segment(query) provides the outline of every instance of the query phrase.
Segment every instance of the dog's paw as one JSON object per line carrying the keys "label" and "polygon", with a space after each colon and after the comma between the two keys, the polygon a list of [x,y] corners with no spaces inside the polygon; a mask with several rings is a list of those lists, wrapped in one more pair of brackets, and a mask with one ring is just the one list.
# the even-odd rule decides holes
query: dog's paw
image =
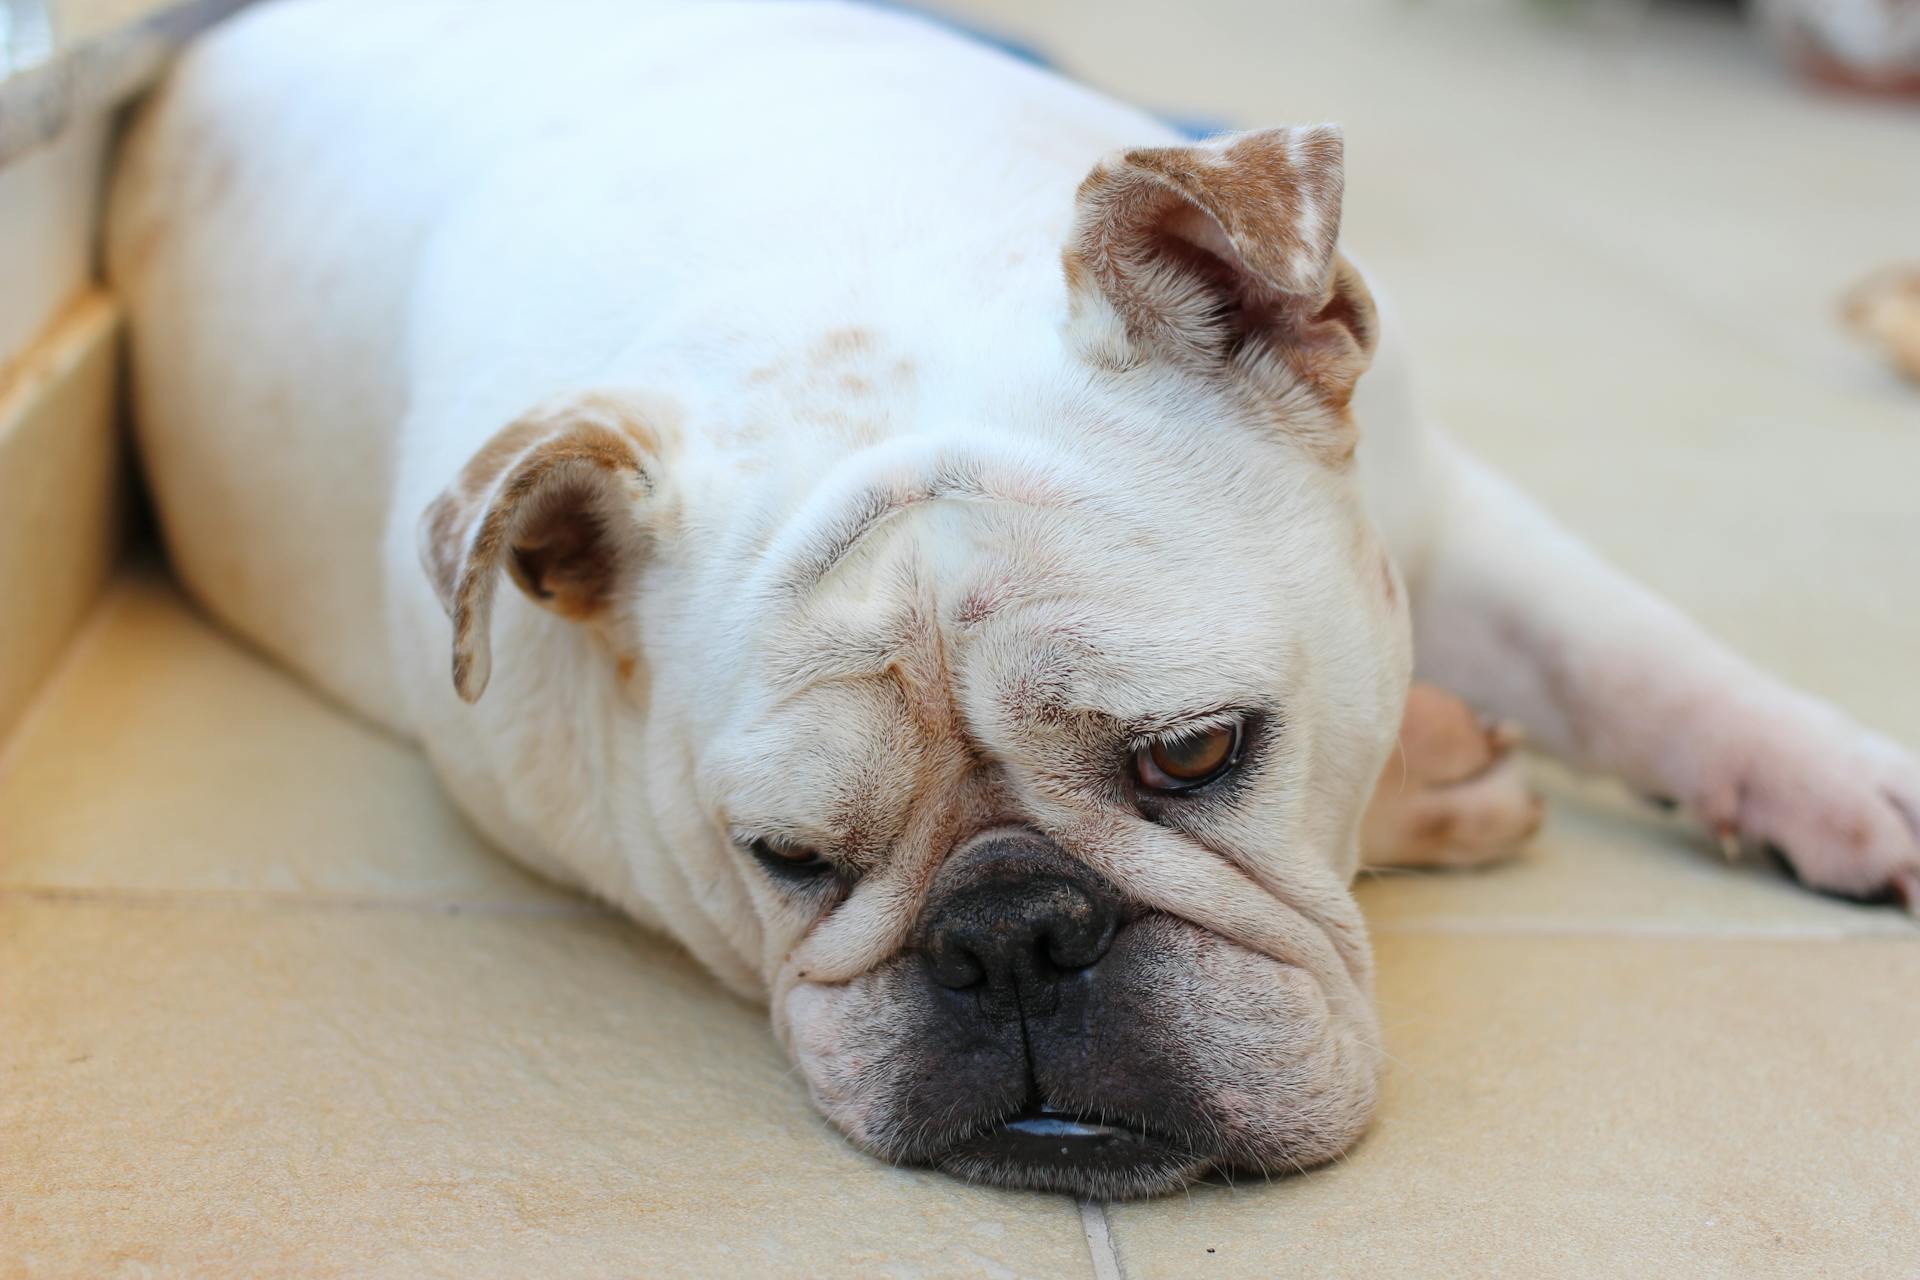
{"label": "dog's paw", "polygon": [[1411,692],[1397,750],[1383,772],[1362,827],[1362,862],[1371,867],[1463,867],[1483,865],[1512,857],[1537,830],[1544,815],[1544,802],[1528,783],[1523,763],[1513,751],[1515,733],[1485,724],[1464,702],[1431,685],[1416,684]]}
{"label": "dog's paw", "polygon": [[1866,902],[1897,902],[1920,915],[1920,761],[1893,742],[1863,728],[1821,704],[1797,701],[1786,710],[1753,718],[1723,740],[1723,749],[1688,803],[1731,859],[1757,847],[1775,853],[1799,881],[1818,891]]}

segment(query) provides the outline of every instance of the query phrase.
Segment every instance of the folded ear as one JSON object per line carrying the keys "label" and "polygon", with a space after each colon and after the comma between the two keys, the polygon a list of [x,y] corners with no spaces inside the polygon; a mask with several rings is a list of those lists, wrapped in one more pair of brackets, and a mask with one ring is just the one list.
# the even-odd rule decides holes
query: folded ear
{"label": "folded ear", "polygon": [[1100,162],[1079,189],[1075,223],[1063,256],[1073,308],[1070,331],[1090,359],[1124,367],[1154,356],[1267,380],[1273,396],[1302,388],[1336,410],[1344,408],[1376,342],[1374,305],[1357,271],[1336,252],[1343,184],[1343,141],[1337,126],[1322,125],[1244,133],[1194,145],[1129,151]]}
{"label": "folded ear", "polygon": [[541,407],[500,430],[470,459],[454,482],[426,508],[417,529],[422,563],[453,624],[452,671],[456,691],[468,703],[477,700],[489,682],[491,609],[502,566],[530,599],[570,620],[594,620],[610,612],[649,547],[656,504],[659,437],[618,397],[589,393]]}

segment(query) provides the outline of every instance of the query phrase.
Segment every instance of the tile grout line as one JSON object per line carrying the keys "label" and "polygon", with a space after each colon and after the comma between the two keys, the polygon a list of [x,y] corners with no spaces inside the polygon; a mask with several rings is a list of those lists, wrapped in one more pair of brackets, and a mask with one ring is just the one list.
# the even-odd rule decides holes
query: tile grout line
{"label": "tile grout line", "polygon": [[[163,907],[403,912],[423,914],[587,918],[624,918],[619,911],[589,900],[525,901],[387,897],[292,890],[157,889],[0,883],[0,901]],[[1493,917],[1450,917],[1382,922],[1369,927],[1376,937],[1421,936],[1546,937],[1721,941],[1796,941],[1835,942],[1920,938],[1920,925],[1900,916],[1868,925],[1731,925],[1684,921],[1624,920],[1590,922]]]}
{"label": "tile grout line", "polygon": [[1091,1259],[1093,1280],[1124,1280],[1125,1273],[1121,1266],[1111,1235],[1110,1224],[1105,1203],[1081,1200],[1078,1207]]}
{"label": "tile grout line", "polygon": [[1920,938],[1920,923],[1904,915],[1893,915],[1882,921],[1826,925],[1754,925],[1652,920],[1620,920],[1585,922],[1562,920],[1529,920],[1507,917],[1436,917],[1423,920],[1386,922],[1370,925],[1373,936],[1460,936],[1617,938],[1640,939],[1766,941],[1842,941]]}

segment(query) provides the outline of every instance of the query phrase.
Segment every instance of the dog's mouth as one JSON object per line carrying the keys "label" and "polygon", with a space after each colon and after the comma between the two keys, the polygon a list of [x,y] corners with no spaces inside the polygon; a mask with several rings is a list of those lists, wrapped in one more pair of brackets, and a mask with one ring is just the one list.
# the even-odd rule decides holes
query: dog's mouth
{"label": "dog's mouth", "polygon": [[1036,1190],[1061,1191],[1107,1199],[1133,1198],[1173,1189],[1195,1178],[1211,1161],[1170,1137],[1099,1116],[1038,1105],[1031,1105],[962,1139],[934,1158],[935,1167],[968,1179]]}

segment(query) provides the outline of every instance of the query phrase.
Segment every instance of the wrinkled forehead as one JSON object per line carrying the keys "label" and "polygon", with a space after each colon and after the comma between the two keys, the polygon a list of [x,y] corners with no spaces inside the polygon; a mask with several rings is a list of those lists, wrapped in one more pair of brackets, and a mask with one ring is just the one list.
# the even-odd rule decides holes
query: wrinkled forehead
{"label": "wrinkled forehead", "polygon": [[1250,685],[1273,684],[1289,663],[1276,600],[1246,571],[1249,562],[1219,518],[1198,512],[1200,529],[1153,502],[1130,502],[1050,477],[1018,496],[971,475],[962,485],[857,501],[781,567],[755,648],[764,688],[775,703],[800,707],[827,698],[841,704],[851,690],[892,704],[927,731],[990,736],[1092,716],[1151,730],[1153,717],[1241,703]]}

